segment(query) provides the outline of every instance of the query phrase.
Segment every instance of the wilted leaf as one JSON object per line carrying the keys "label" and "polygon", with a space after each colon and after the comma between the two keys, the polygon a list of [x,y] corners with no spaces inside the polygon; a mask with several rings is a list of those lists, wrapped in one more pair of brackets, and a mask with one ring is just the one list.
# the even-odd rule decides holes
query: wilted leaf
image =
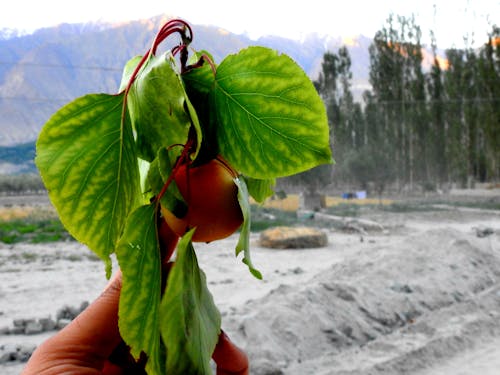
{"label": "wilted leaf", "polygon": [[239,240],[237,244],[236,251],[236,257],[243,251],[244,255],[243,257],[243,261],[248,267],[251,273],[258,279],[262,279],[262,274],[253,266],[250,255],[250,244],[249,237],[250,239],[251,216],[248,193],[247,187],[244,180],[236,177],[235,183],[238,187],[238,198],[243,215],[244,220],[242,225],[240,229],[240,235]]}

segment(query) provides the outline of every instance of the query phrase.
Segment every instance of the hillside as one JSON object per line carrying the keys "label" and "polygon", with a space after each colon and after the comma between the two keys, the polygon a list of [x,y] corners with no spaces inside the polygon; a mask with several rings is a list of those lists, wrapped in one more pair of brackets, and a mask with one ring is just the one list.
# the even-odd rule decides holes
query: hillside
{"label": "hillside", "polygon": [[36,173],[36,168],[34,163],[35,151],[35,141],[21,144],[9,146],[0,146],[0,174],[27,173]]}
{"label": "hillside", "polygon": [[[41,29],[31,35],[0,38],[0,145],[6,146],[34,141],[43,125],[58,108],[79,96],[89,93],[98,92],[114,93],[118,88],[124,64],[133,56],[147,51],[156,32],[166,19],[165,15],[150,19],[116,25],[94,24],[65,24],[52,28]],[[312,79],[316,78],[321,65],[323,55],[326,50],[335,50],[344,43],[342,39],[313,35],[300,42],[282,38],[268,37],[253,41],[243,35],[236,35],[213,26],[193,25],[194,31],[193,49],[207,49],[218,63],[227,55],[253,44],[267,46],[289,55],[307,72]],[[360,37],[348,44],[353,62],[354,90],[357,95],[366,87],[368,72],[368,52],[369,38]]]}

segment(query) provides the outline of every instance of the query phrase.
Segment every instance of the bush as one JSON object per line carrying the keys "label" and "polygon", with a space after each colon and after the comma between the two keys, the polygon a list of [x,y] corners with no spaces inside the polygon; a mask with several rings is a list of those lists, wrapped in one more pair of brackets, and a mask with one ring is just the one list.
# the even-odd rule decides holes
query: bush
{"label": "bush", "polygon": [[259,205],[251,205],[251,232],[258,232],[262,231],[271,227],[280,226],[288,226],[296,224],[299,221],[295,212],[286,211],[272,208],[266,208]]}
{"label": "bush", "polygon": [[340,203],[340,204],[329,207],[326,209],[326,213],[330,215],[332,215],[344,217],[355,217],[360,216],[361,207],[357,204],[345,203]]}
{"label": "bush", "polygon": [[30,193],[44,191],[45,187],[40,176],[37,174],[22,174],[20,175],[0,175],[0,194],[15,194]]}
{"label": "bush", "polygon": [[341,165],[342,172],[346,177],[364,190],[368,190],[371,185],[380,197],[387,186],[395,180],[396,176],[396,171],[394,161],[389,158],[387,154],[379,147],[369,146],[365,146],[357,150],[353,150],[347,154]]}

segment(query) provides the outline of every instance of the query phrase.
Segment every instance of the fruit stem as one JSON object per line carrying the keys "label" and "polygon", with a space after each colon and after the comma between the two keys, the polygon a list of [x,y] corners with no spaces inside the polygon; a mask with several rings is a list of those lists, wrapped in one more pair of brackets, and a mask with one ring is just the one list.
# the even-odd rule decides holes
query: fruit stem
{"label": "fruit stem", "polygon": [[[172,53],[177,50],[179,46],[187,46],[191,43],[193,34],[191,28],[188,23],[180,19],[173,19],[166,23],[160,30],[157,34],[153,42],[153,45],[151,49],[151,53],[155,54],[158,46],[170,35],[176,32],[180,34],[182,41],[180,45],[173,48]],[[189,31],[187,36],[186,31]]]}
{"label": "fruit stem", "polygon": [[[146,52],[133,72],[125,90],[125,97],[127,95],[140,70],[144,64],[151,55],[155,55],[158,47],[167,37],[176,32],[181,35],[182,43],[179,45],[172,48],[172,54],[185,50],[187,51],[187,46],[192,42],[192,30],[188,23],[179,19],[173,19],[165,24],[156,35],[151,48]],[[186,36],[186,29],[190,33]]]}
{"label": "fruit stem", "polygon": [[174,178],[175,174],[179,167],[189,161],[189,154],[193,145],[193,140],[189,140],[184,147],[181,154],[178,158],[167,180],[163,186],[160,192],[154,197],[153,201],[158,204],[168,188]]}
{"label": "fruit stem", "polygon": [[216,68],[215,64],[210,57],[210,56],[204,53],[205,54],[202,54],[197,62],[186,67],[182,70],[182,73],[185,73],[193,69],[198,68],[202,66],[204,62],[207,62],[210,66],[214,76],[216,75]]}
{"label": "fruit stem", "polygon": [[[192,29],[188,23],[179,19],[173,19],[166,23],[160,30],[154,38],[152,46],[143,56],[138,64],[135,68],[126,86],[124,94],[124,101],[122,111],[122,122],[124,121],[128,94],[139,72],[147,60],[153,55],[155,55],[158,47],[167,37],[176,32],[180,34],[182,40],[181,44],[172,48],[172,54],[174,55],[180,51],[181,53],[181,62],[185,67],[185,61],[187,61],[187,46],[191,43],[193,36]],[[187,30],[189,34],[185,34]]]}

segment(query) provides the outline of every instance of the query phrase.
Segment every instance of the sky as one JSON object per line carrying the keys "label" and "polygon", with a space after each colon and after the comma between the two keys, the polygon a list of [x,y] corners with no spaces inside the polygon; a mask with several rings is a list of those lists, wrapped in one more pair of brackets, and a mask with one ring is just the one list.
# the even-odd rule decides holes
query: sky
{"label": "sky", "polygon": [[381,29],[390,13],[406,16],[414,15],[423,32],[423,42],[428,43],[429,30],[434,30],[439,48],[464,46],[463,35],[473,35],[476,41],[484,41],[493,24],[500,25],[500,0],[387,0],[383,1],[365,0],[348,0],[342,1],[318,0],[156,0],[14,0],[0,12],[0,28],[11,28],[30,32],[42,27],[53,26],[62,23],[75,23],[99,21],[118,22],[146,18],[162,14],[178,16],[192,24],[216,25],[238,34],[246,34],[253,38],[265,35],[276,35],[298,39],[311,32],[330,35],[351,37],[361,34],[372,38],[376,31]]}

